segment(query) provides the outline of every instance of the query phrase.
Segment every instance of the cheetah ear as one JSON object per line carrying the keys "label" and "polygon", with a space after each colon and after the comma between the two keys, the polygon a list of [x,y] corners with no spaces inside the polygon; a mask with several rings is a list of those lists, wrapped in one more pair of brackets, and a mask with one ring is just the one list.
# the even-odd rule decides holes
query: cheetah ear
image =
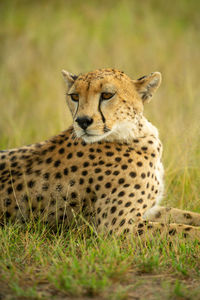
{"label": "cheetah ear", "polygon": [[62,70],[62,72],[64,79],[67,84],[68,88],[69,88],[73,85],[75,81],[78,77],[79,76],[73,75],[74,74],[68,72],[64,70]]}
{"label": "cheetah ear", "polygon": [[153,95],[160,85],[161,81],[161,73],[159,72],[154,72],[147,76],[144,76],[136,80],[134,80],[134,84],[138,93],[140,96],[144,104],[146,102],[149,103]]}

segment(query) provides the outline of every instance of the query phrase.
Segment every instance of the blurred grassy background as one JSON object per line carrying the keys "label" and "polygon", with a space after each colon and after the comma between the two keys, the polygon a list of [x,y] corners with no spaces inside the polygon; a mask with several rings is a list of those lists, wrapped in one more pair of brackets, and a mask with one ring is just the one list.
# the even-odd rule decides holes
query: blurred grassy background
{"label": "blurred grassy background", "polygon": [[64,85],[61,74],[63,68],[75,73],[86,72],[97,68],[108,67],[114,67],[123,70],[134,79],[154,71],[160,71],[163,75],[163,84],[151,103],[146,106],[146,116],[159,128],[161,137],[164,144],[164,163],[166,171],[166,193],[165,202],[169,205],[200,211],[199,197],[200,193],[200,129],[199,121],[200,117],[200,87],[199,83],[200,73],[200,2],[195,0],[163,1],[165,0],[131,1],[104,0],[68,1],[64,0],[50,1],[13,1],[0,1],[0,144],[1,149],[14,147],[39,141],[47,138],[67,128],[71,122],[71,118],[65,104]]}

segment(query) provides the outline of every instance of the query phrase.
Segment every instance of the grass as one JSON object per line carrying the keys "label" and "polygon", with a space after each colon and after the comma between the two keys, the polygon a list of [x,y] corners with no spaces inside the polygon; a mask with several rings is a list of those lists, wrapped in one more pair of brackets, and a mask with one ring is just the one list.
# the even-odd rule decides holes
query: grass
{"label": "grass", "polygon": [[[45,139],[67,128],[71,123],[71,118],[64,99],[64,85],[60,71],[64,68],[74,73],[78,73],[104,67],[113,67],[123,70],[134,79],[154,71],[160,71],[163,75],[163,83],[151,103],[145,107],[146,116],[159,128],[161,139],[164,145],[165,187],[164,204],[200,212],[200,178],[199,174],[200,150],[199,117],[200,113],[199,94],[200,54],[199,17],[200,3],[195,0],[177,0],[172,3],[163,0],[135,1],[77,1],[36,1],[32,2],[9,0],[0,2],[0,99],[1,103],[0,122],[0,149],[16,147]],[[0,298],[7,299],[68,299],[72,298],[119,299],[160,299],[161,293],[163,299],[199,299],[200,247],[192,242],[186,243],[181,239],[172,243],[156,239],[151,243],[143,244],[138,241],[109,237],[94,236],[78,229],[70,232],[53,233],[44,225],[29,223],[25,229],[16,224],[7,226],[0,231]]]}
{"label": "grass", "polygon": [[[1,245],[0,250],[1,255],[0,266],[2,277],[0,281],[1,286],[8,282],[7,295],[15,294],[16,297],[24,297],[24,299],[53,299],[53,296],[58,297],[89,297],[107,299],[125,299],[132,293],[136,293],[145,298],[149,292],[156,297],[152,286],[157,282],[156,286],[159,291],[163,290],[166,295],[165,299],[172,299],[172,295],[187,295],[192,281],[194,295],[199,291],[200,265],[200,247],[194,242],[186,243],[180,239],[172,243],[168,240],[162,240],[158,238],[153,241],[148,241],[144,244],[139,240],[97,236],[75,229],[69,232],[53,233],[45,226],[38,227],[30,223],[26,228],[22,228],[17,224],[5,227],[0,234]],[[144,293],[139,289],[144,287]],[[146,281],[149,288],[145,288]],[[171,286],[169,295],[169,285]]]}

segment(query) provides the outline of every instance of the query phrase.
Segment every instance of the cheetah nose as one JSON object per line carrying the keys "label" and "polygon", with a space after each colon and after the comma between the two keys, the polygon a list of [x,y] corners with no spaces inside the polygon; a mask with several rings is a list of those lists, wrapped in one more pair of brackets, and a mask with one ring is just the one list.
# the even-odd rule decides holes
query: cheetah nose
{"label": "cheetah nose", "polygon": [[93,119],[87,116],[82,116],[84,117],[79,117],[75,120],[81,128],[85,130],[86,129],[93,123]]}

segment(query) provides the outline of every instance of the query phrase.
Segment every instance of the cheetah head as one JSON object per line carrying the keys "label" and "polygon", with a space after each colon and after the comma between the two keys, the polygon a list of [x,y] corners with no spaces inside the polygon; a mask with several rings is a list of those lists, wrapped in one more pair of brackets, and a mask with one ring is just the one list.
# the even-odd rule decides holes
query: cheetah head
{"label": "cheetah head", "polygon": [[149,101],[159,86],[161,81],[161,74],[157,72],[152,73],[148,76],[144,76],[136,80],[131,79],[121,71],[110,69],[101,69],[77,76],[63,70],[62,72],[67,85],[67,102],[73,118],[73,125],[76,136],[84,139],[85,142],[90,143],[102,140],[107,140],[109,141],[118,140],[122,141],[127,139],[127,136],[131,135],[137,137],[139,122],[142,116],[144,103]]}

